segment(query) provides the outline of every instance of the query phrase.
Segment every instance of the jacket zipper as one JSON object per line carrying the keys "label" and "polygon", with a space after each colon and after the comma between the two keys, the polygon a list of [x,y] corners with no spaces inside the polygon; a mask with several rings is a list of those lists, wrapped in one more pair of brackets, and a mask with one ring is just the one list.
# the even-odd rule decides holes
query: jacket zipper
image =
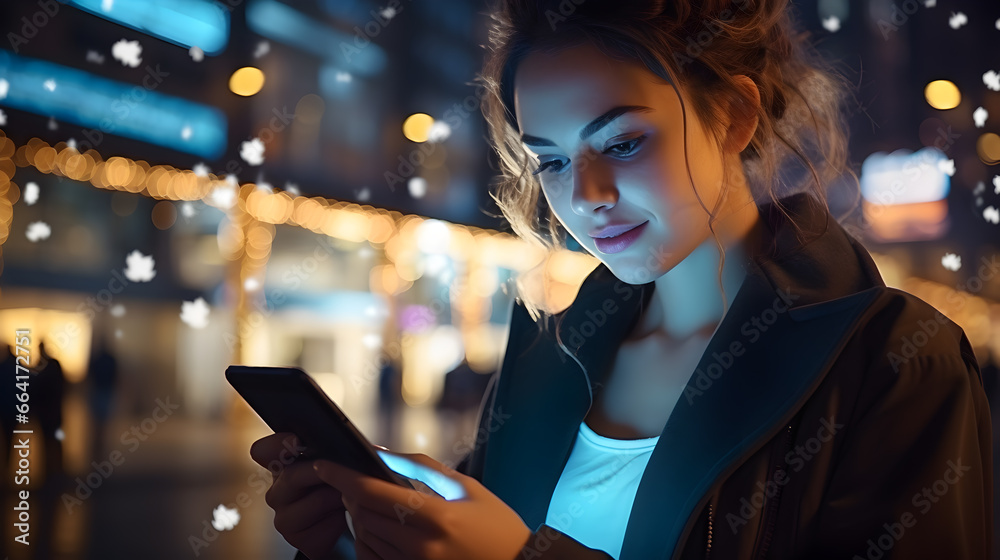
{"label": "jacket zipper", "polygon": [[710,555],[713,537],[713,520],[714,514],[713,507],[711,502],[709,502],[708,507],[708,519],[707,542],[705,554],[704,556],[705,560],[709,560],[708,559]]}
{"label": "jacket zipper", "polygon": [[[756,560],[763,560],[766,554],[772,539],[774,530],[776,523],[776,516],[783,485],[778,485],[775,495],[768,508],[765,521],[766,523],[766,530],[762,540],[761,548],[756,556]],[[791,444],[791,435],[793,427],[790,423],[785,431],[784,446],[784,452],[781,457],[786,456]],[[773,470],[772,478],[776,478],[776,473],[781,469],[780,465]]]}

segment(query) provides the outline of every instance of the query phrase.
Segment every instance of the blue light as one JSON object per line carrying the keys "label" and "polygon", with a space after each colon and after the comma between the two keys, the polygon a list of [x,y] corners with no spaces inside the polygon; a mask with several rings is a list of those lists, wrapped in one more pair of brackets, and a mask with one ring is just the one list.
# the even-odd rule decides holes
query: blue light
{"label": "blue light", "polygon": [[447,500],[453,500],[465,498],[466,494],[461,483],[434,469],[414,462],[404,457],[376,449],[379,456],[391,470],[405,477],[418,480],[422,482]]}
{"label": "blue light", "polygon": [[318,78],[320,89],[324,96],[329,98],[344,99],[354,97],[357,92],[357,87],[351,75],[347,72],[341,69],[336,66],[327,64],[320,68]]}
{"label": "blue light", "polygon": [[0,101],[3,105],[89,128],[82,131],[81,151],[98,147],[106,134],[128,137],[214,160],[223,154],[227,144],[227,119],[221,111],[215,108],[153,91],[170,74],[148,64],[140,85],[132,85],[95,76],[87,72],[36,59],[18,56],[0,49],[0,76],[9,82],[8,95]]}
{"label": "blue light", "polygon": [[223,50],[228,41],[230,24],[229,19],[229,9],[224,5],[206,0],[114,0],[109,11],[102,10],[103,0],[67,0],[66,3],[108,20],[118,23],[160,39],[189,48],[197,45],[205,54],[217,54]]}
{"label": "blue light", "polygon": [[256,33],[320,56],[358,75],[369,76],[377,74],[385,68],[387,58],[383,49],[373,43],[371,39],[364,30],[354,34],[341,32],[317,22],[284,4],[271,0],[254,0],[247,6],[246,15],[248,26]]}
{"label": "blue light", "polygon": [[899,149],[891,153],[876,152],[868,156],[862,164],[860,180],[861,192],[864,198],[871,203],[884,205],[929,202],[946,199],[950,189],[951,177],[945,170],[948,166],[949,158],[940,150],[935,147],[927,146],[915,152],[905,149]]}

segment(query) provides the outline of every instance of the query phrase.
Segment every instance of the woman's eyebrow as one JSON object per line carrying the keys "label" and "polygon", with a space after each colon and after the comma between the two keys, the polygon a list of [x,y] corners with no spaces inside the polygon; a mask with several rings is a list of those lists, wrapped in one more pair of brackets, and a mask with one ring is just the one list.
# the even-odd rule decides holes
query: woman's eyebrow
{"label": "woman's eyebrow", "polygon": [[[596,118],[584,127],[580,134],[581,142],[585,140],[615,119],[624,114],[632,112],[645,112],[654,111],[651,107],[636,105],[625,105],[615,107]],[[552,141],[542,138],[526,134],[522,134],[521,139],[526,145],[535,147],[550,146],[556,146]]]}

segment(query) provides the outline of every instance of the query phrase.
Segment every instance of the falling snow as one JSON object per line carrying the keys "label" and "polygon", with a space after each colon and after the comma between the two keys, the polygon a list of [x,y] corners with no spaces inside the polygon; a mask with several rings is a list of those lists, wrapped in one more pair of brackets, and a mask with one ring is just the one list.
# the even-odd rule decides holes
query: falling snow
{"label": "falling snow", "polygon": [[958,271],[961,267],[961,257],[953,253],[946,253],[941,260],[942,266],[947,269],[953,271]]}
{"label": "falling snow", "polygon": [[192,301],[183,301],[180,317],[183,322],[193,328],[202,329],[208,325],[208,318],[210,309],[206,302],[201,296]]}
{"label": "falling snow", "polygon": [[30,242],[35,242],[49,238],[51,233],[51,229],[49,225],[41,221],[37,221],[29,224],[25,234]]}
{"label": "falling snow", "polygon": [[121,39],[115,43],[112,48],[112,56],[123,64],[135,68],[141,63],[141,57],[142,47],[138,41],[129,41],[125,39]]}
{"label": "falling snow", "polygon": [[27,205],[32,205],[36,203],[39,197],[40,190],[38,184],[34,182],[28,182],[25,186],[24,196],[24,200]]}
{"label": "falling snow", "polygon": [[151,256],[143,255],[139,250],[134,250],[126,257],[126,267],[123,274],[130,280],[134,282],[147,282],[151,280],[155,277],[156,273],[154,269],[154,260]]}
{"label": "falling snow", "polygon": [[264,160],[264,143],[258,138],[254,138],[241,144],[240,157],[250,165],[256,166],[262,164]]}

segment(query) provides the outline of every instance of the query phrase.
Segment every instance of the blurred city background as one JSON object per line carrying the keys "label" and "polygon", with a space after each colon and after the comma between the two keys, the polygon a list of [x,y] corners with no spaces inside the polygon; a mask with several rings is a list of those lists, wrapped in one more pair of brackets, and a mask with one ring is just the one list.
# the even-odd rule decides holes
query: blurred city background
{"label": "blurred city background", "polygon": [[[271,432],[223,378],[227,364],[298,366],[309,372],[372,441],[398,451],[424,453],[451,464],[470,448],[483,390],[503,359],[512,297],[519,293],[554,311],[566,307],[597,261],[570,240],[569,250],[546,255],[514,237],[489,195],[496,171],[473,79],[485,54],[488,3],[474,0],[71,0],[8,0],[0,3],[0,314],[0,342],[26,349],[30,365],[30,422],[19,425],[13,412],[15,357],[7,357],[2,370],[5,464],[0,558],[290,559],[295,552],[274,529],[264,495],[271,477],[248,456],[251,442]],[[1000,4],[980,1],[808,0],[792,4],[820,50],[858,86],[850,108],[851,155],[861,179],[864,200],[843,225],[871,251],[886,282],[928,301],[965,329],[987,378],[997,438],[997,369],[1000,341]],[[30,546],[17,544],[16,450],[7,434],[30,429]],[[849,202],[848,177],[831,191],[832,211],[840,214]]]}

